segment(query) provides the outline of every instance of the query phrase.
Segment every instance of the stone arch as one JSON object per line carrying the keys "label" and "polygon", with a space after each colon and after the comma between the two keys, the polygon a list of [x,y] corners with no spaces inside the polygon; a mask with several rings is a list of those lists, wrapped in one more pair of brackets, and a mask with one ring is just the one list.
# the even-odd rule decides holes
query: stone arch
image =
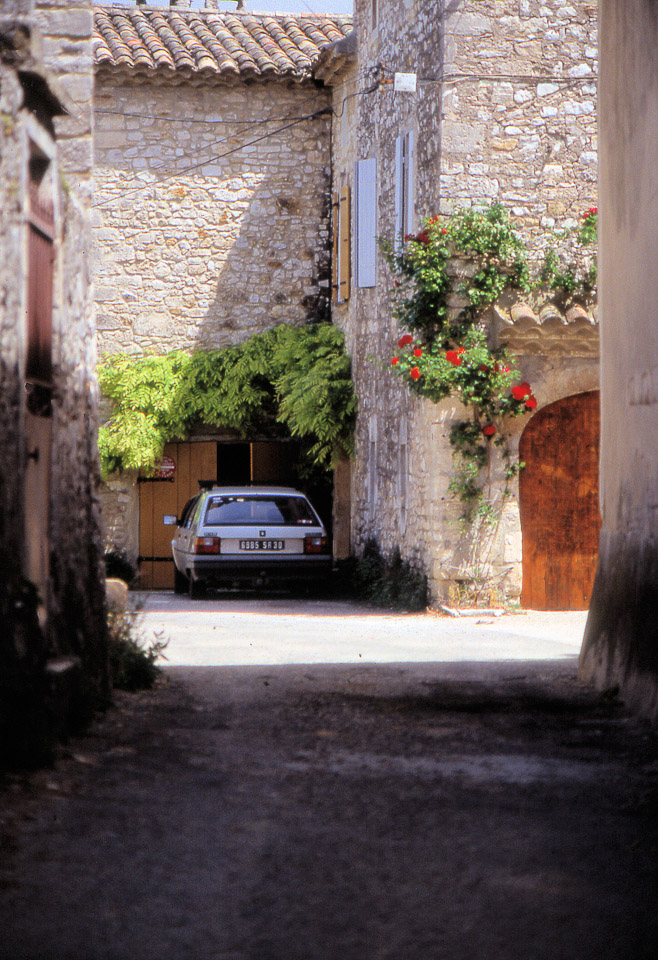
{"label": "stone arch", "polygon": [[550,610],[586,609],[589,603],[596,565],[600,524],[598,485],[600,414],[598,389],[562,398],[544,407],[531,418],[520,437],[519,456],[526,465],[519,477],[519,497],[523,551],[521,604],[528,608]]}

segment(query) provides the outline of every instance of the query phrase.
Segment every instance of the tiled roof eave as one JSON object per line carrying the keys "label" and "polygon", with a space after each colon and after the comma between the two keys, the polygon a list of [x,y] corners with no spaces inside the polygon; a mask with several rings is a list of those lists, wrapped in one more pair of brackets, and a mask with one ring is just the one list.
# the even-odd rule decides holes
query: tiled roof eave
{"label": "tiled roof eave", "polygon": [[350,32],[352,25],[351,18],[316,15],[225,13],[142,7],[95,7],[94,60],[98,78],[113,76],[127,81],[129,75],[154,82],[176,83],[196,81],[214,83],[240,78],[246,81],[265,80],[288,80],[302,82],[308,81],[323,51]]}

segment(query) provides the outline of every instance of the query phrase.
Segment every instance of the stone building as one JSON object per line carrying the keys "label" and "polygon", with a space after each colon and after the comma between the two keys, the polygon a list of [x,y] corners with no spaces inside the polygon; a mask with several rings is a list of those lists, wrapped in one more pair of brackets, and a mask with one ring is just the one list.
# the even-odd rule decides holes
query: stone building
{"label": "stone building", "polygon": [[0,477],[0,756],[6,762],[38,762],[46,756],[52,739],[108,698],[108,680],[97,463],[94,310],[88,269],[89,203],[92,191],[92,111],[91,8],[82,0],[74,4],[60,0],[7,0],[0,11],[0,439],[2,443]]}
{"label": "stone building", "polygon": [[658,515],[656,493],[658,486],[658,348],[656,251],[658,247],[658,194],[656,190],[656,157],[658,153],[658,70],[655,53],[658,42],[657,5],[640,0],[609,0],[601,5],[601,145],[600,190],[602,209],[600,240],[602,357],[602,417],[601,456],[602,526],[599,562],[581,657],[581,676],[606,690],[617,686],[623,699],[655,722],[658,718]]}
{"label": "stone building", "polygon": [[[586,607],[593,577],[598,539],[598,331],[595,312],[548,308],[539,315],[523,303],[491,318],[490,342],[506,343],[539,401],[536,412],[513,422],[512,453],[528,463],[503,505],[502,464],[494,463],[490,498],[499,511],[498,524],[465,537],[458,524],[459,507],[447,489],[452,475],[452,452],[447,440],[450,425],[461,412],[453,400],[436,405],[413,396],[388,372],[400,333],[390,312],[391,278],[376,240],[417,232],[424,217],[497,200],[537,242],[554,224],[576,225],[583,212],[596,202],[596,4],[582,0],[566,5],[558,0],[461,0],[448,4],[418,0],[355,0],[354,35],[324,51],[315,76],[333,89],[333,200],[335,213],[334,320],[346,331],[359,403],[355,458],[350,481],[352,548],[358,553],[373,537],[386,555],[396,550],[427,574],[433,599],[457,598],[478,584],[521,598],[526,605],[548,608]],[[412,89],[396,90],[394,74],[406,74]]]}
{"label": "stone building", "polygon": [[[99,351],[104,354],[119,352],[135,355],[219,348],[236,344],[279,323],[301,324],[330,318],[330,91],[313,80],[312,69],[322,49],[345,35],[351,27],[350,18],[116,7],[95,8],[95,144],[94,249]],[[162,517],[179,513],[201,477],[235,482],[288,480],[291,470],[286,447],[255,436],[248,441],[199,429],[199,434],[164,451],[174,465],[174,483],[143,482],[114,477],[108,481],[104,512],[108,543],[141,558],[143,583],[164,586],[174,581],[169,550],[171,528],[163,525]]]}

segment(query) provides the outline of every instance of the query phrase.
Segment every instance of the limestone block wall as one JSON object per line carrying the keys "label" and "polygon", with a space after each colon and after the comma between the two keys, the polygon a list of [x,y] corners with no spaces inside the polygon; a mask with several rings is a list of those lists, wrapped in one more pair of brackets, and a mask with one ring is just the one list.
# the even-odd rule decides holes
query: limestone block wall
{"label": "limestone block wall", "polygon": [[[333,129],[334,189],[354,182],[354,161],[377,158],[377,230],[379,237],[393,237],[395,202],[395,138],[409,131],[414,136],[413,205],[415,226],[420,227],[422,217],[462,206],[500,200],[539,243],[556,222],[575,225],[583,211],[596,202],[596,9],[593,3],[478,0],[446,4],[380,0],[375,25],[371,0],[355,0],[355,22],[358,38],[358,54],[333,80],[335,118]],[[389,372],[399,333],[391,315],[388,294],[392,279],[380,254],[375,287],[353,288],[349,300],[333,305],[333,317],[345,330],[359,398],[355,461],[352,472],[352,548],[358,552],[369,537],[376,537],[386,553],[396,547],[429,575],[432,598],[445,598],[455,582],[483,569],[502,579],[508,594],[519,595],[521,573],[521,537],[516,488],[503,510],[499,526],[485,536],[464,537],[458,522],[459,508],[447,491],[452,474],[452,452],[446,436],[460,410],[452,400],[438,406],[413,398]],[[560,323],[553,328],[521,327],[504,332],[523,375],[532,379],[540,404],[596,386],[599,344],[595,325],[586,331]],[[417,93],[395,93],[390,82],[397,71],[417,74]],[[504,484],[501,462],[492,463],[491,497],[500,503]],[[525,423],[525,417],[514,425],[513,448]]]}
{"label": "limestone block wall", "polygon": [[329,254],[330,118],[326,115],[308,117],[328,107],[329,93],[308,84],[277,82],[204,86],[117,82],[110,76],[99,77],[96,89],[96,174],[93,241],[99,351],[136,354],[225,347],[281,322],[300,323],[329,317]]}

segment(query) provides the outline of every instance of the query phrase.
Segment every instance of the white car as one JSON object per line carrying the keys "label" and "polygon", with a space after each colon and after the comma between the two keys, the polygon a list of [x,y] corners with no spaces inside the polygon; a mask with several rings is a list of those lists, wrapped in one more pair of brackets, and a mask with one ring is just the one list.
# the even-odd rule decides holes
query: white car
{"label": "white car", "polygon": [[204,594],[206,586],[227,586],[246,584],[318,582],[330,577],[332,559],[325,527],[304,494],[290,487],[217,487],[201,491],[185,505],[172,545],[175,573],[175,593],[189,592],[191,598]]}

